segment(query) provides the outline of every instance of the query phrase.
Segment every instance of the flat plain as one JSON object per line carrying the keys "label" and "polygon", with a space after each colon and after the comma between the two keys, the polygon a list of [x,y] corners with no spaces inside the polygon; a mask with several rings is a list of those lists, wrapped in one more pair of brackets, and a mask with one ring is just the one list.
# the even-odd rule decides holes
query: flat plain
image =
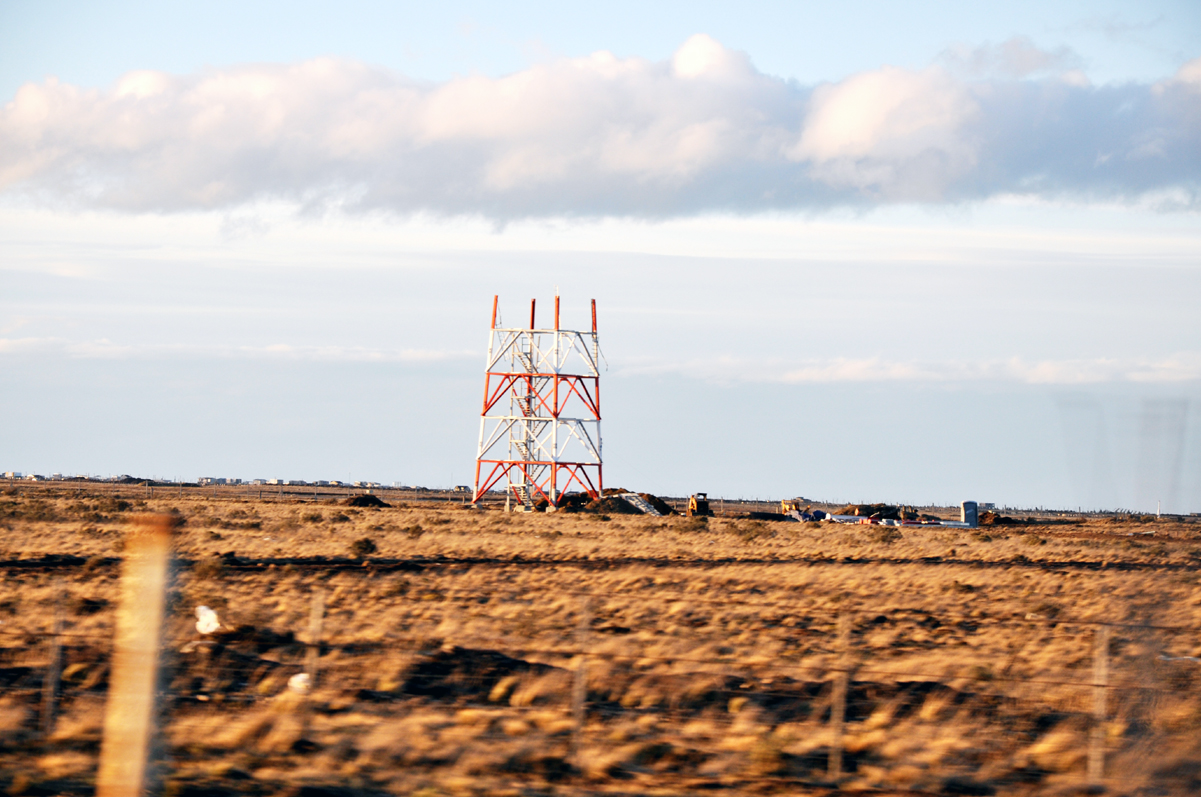
{"label": "flat plain", "polygon": [[[848,790],[882,793],[1041,794],[1085,791],[1090,736],[1104,755],[1104,788],[1116,794],[1190,794],[1201,789],[1201,523],[1149,518],[1033,520],[971,530],[591,514],[512,514],[442,503],[373,508],[294,498],[170,494],[33,485],[0,494],[0,786],[10,794],[91,794],[94,790],[125,535],[135,515],[174,514],[177,564],[165,637],[160,776],[169,795],[252,794],[820,794]],[[44,688],[56,611],[63,616],[61,690],[52,727],[45,728]],[[1102,719],[1096,721],[1098,624],[1107,624]],[[203,604],[218,613],[221,630],[200,635],[194,611]],[[308,692],[288,685],[316,651],[316,681]],[[307,645],[315,593],[323,603],[320,645]],[[837,729],[839,678],[846,677],[845,724]],[[841,749],[841,773],[829,771]]]}

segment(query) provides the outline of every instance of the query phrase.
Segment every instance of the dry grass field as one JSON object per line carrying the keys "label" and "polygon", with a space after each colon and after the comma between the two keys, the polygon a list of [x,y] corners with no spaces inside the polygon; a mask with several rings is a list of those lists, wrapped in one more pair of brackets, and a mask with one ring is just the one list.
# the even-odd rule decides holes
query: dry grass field
{"label": "dry grass field", "polygon": [[[509,514],[450,505],[368,508],[290,500],[100,493],[32,485],[0,495],[0,789],[14,796],[93,793],[125,527],[139,513],[178,513],[176,577],[164,655],[170,678],[163,697],[162,774],[167,795],[271,794],[821,794],[845,790],[895,794],[1069,794],[1083,791],[1092,712],[1095,623],[1111,623],[1105,722],[1100,725],[1108,793],[1169,795],[1201,793],[1201,694],[1201,536],[1201,524],[1136,519],[1027,523],[974,530],[783,523],[727,518]],[[41,732],[42,688],[56,606],[65,616],[62,696],[53,730]],[[289,678],[304,670],[312,593],[325,596],[317,685],[306,695],[288,687]],[[844,734],[831,727],[834,681],[849,669]],[[202,604],[218,612],[222,630],[202,637],[193,612]],[[578,734],[571,696],[582,665],[586,700]],[[835,744],[844,749],[841,777],[830,779],[827,760]]]}

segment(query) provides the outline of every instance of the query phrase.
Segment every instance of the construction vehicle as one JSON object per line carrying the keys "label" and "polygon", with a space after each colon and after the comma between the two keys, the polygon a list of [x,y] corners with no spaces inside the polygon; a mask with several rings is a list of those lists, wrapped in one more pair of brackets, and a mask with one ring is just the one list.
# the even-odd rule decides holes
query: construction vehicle
{"label": "construction vehicle", "polygon": [[698,493],[690,496],[686,513],[687,517],[701,516],[704,517],[712,516],[707,497],[707,493]]}
{"label": "construction vehicle", "polygon": [[787,514],[790,512],[807,512],[811,510],[806,500],[802,498],[786,499],[781,501],[781,514]]}

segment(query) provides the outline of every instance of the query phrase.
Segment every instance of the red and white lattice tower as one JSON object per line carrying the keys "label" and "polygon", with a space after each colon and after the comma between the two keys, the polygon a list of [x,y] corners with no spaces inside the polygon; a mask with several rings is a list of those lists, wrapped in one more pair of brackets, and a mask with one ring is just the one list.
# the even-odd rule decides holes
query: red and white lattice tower
{"label": "red and white lattice tower", "polygon": [[603,490],[599,392],[598,343],[595,300],[591,300],[592,332],[559,329],[559,296],[555,297],[553,329],[535,328],[535,300],[531,300],[528,328],[497,328],[498,297],[494,297],[488,350],[473,503],[504,479],[508,495],[529,512],[541,497],[557,508],[564,493],[579,490],[597,499]]}

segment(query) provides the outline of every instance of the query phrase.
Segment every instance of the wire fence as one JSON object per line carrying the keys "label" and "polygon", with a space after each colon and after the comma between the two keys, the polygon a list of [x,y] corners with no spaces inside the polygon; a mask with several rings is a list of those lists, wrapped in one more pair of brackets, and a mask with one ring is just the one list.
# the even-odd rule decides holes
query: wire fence
{"label": "wire fence", "polygon": [[[1197,701],[1198,661],[1176,649],[1196,638],[1199,628],[1066,617],[976,617],[965,611],[893,606],[888,614],[816,609],[798,600],[703,596],[650,589],[614,594],[556,588],[557,611],[539,617],[547,602],[535,591],[412,590],[388,595],[388,606],[437,610],[417,613],[402,627],[364,635],[372,611],[344,598],[333,604],[318,584],[307,617],[292,626],[237,626],[200,634],[191,607],[178,600],[168,616],[160,652],[167,674],[157,693],[169,737],[201,711],[231,726],[265,712],[277,717],[282,700],[300,717],[286,754],[303,756],[307,743],[328,747],[339,733],[334,717],[351,709],[386,723],[432,717],[476,727],[469,736],[476,755],[495,747],[495,770],[514,777],[588,780],[657,777],[681,784],[755,782],[832,787],[862,781],[894,785],[923,780],[911,771],[938,768],[942,784],[961,793],[988,793],[1059,777],[1099,786],[1155,780],[1155,767],[1133,770],[1128,762],[1169,741],[1201,711]],[[57,715],[107,695],[113,678],[115,608],[80,610],[61,599],[41,629],[0,629],[0,687],[6,700],[26,701],[37,738],[54,740]],[[891,665],[870,636],[899,619],[922,630],[921,647],[942,665]],[[415,755],[408,737],[389,766],[458,773],[463,757]],[[766,616],[772,631],[756,639],[728,640],[729,612]],[[1013,638],[1005,661],[976,654],[972,638],[982,625]],[[230,753],[217,744],[202,754],[216,759]],[[1042,650],[1058,644],[1061,658],[1049,660]],[[957,638],[932,636],[939,628],[956,630]]]}

